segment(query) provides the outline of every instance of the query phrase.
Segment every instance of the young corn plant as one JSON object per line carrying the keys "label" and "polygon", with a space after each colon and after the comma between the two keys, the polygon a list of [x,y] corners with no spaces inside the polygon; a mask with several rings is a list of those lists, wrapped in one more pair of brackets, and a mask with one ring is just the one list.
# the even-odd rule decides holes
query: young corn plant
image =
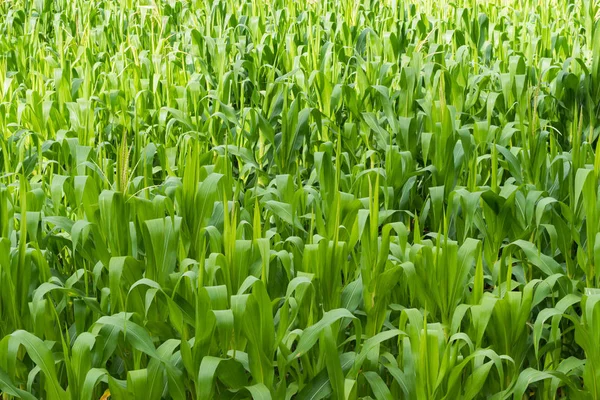
{"label": "young corn plant", "polygon": [[600,201],[599,185],[600,5],[597,0],[410,1],[106,0],[0,0],[0,399],[365,399],[600,399],[599,331]]}

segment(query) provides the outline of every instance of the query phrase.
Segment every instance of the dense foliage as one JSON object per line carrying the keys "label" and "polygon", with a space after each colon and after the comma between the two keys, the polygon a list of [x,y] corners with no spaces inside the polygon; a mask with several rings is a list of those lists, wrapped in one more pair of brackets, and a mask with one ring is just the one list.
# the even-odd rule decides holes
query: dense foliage
{"label": "dense foliage", "polygon": [[59,399],[244,399],[398,399],[544,398],[600,399],[600,206],[599,181],[600,27],[596,0],[293,0],[0,0],[0,397]]}

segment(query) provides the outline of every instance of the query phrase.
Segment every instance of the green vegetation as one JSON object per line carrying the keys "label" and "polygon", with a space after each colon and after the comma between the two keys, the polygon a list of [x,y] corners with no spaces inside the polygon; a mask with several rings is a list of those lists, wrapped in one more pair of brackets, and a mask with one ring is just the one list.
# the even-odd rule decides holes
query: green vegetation
{"label": "green vegetation", "polygon": [[126,399],[406,399],[539,398],[600,399],[600,148],[600,40],[599,3],[595,0],[314,0],[0,0],[0,399]]}

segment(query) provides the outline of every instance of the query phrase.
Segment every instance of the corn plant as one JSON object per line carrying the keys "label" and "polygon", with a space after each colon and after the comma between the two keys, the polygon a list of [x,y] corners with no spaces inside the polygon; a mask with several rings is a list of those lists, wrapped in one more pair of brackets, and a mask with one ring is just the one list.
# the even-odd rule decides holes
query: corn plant
{"label": "corn plant", "polygon": [[600,147],[600,3],[596,0],[337,0],[123,0],[0,0],[0,399],[9,399],[363,399],[600,399]]}

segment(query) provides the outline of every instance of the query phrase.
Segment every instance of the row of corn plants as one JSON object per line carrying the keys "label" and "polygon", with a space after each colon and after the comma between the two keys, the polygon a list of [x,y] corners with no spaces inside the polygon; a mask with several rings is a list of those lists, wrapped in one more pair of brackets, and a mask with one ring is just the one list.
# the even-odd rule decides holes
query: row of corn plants
{"label": "row of corn plants", "polygon": [[0,399],[324,399],[600,399],[600,122],[600,3],[596,0],[94,0],[0,0]]}

